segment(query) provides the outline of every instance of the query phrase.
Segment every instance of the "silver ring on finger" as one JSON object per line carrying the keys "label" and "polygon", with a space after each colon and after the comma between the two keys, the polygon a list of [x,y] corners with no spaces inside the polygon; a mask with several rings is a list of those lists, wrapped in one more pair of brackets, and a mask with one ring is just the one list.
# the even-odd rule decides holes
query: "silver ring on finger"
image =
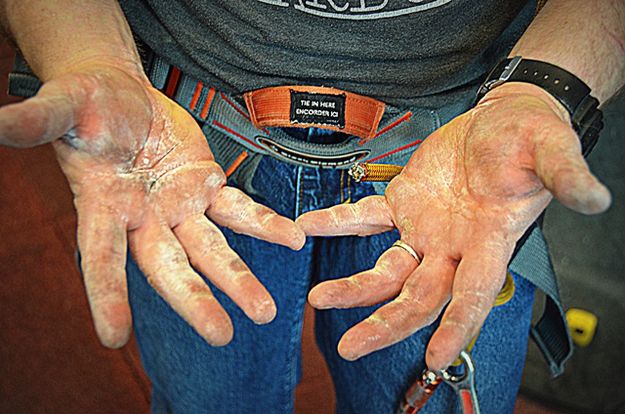
{"label": "silver ring on finger", "polygon": [[398,247],[404,250],[412,256],[416,261],[418,265],[421,263],[421,259],[414,249],[409,245],[403,241],[402,240],[398,240],[390,247]]}

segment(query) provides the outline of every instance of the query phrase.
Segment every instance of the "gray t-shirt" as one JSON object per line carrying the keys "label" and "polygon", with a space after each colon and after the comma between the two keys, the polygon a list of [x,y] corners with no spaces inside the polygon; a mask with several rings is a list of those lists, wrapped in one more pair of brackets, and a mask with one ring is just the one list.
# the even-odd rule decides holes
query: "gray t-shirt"
{"label": "gray t-shirt", "polygon": [[300,84],[331,86],[375,97],[390,103],[429,97],[477,82],[512,46],[528,25],[534,14],[534,1],[521,0],[176,0],[119,0],[135,34],[160,55],[189,74],[225,92],[238,93],[271,85]]}

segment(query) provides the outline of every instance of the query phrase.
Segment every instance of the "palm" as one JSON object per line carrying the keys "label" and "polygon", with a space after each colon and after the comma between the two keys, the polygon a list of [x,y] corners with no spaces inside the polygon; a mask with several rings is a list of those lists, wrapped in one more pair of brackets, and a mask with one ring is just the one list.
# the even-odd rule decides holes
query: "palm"
{"label": "palm", "polygon": [[[410,160],[403,173],[390,183],[386,193],[386,198],[393,213],[393,220],[405,240],[424,254],[445,252],[449,257],[460,259],[466,249],[473,245],[490,240],[513,245],[523,232],[546,206],[551,197],[535,172],[535,160],[532,155],[531,130],[523,131],[518,130],[512,138],[509,131],[518,127],[516,120],[505,113],[505,108],[488,108],[489,113],[472,113],[463,115],[431,135]],[[545,111],[542,122],[563,125],[560,119],[550,111]]]}
{"label": "palm", "polygon": [[30,129],[15,128],[3,137],[10,145],[27,146],[65,136],[54,144],[60,164],[70,183],[78,215],[78,239],[86,287],[97,331],[103,343],[109,346],[122,346],[127,340],[131,324],[125,276],[126,246],[130,245],[132,253],[151,284],[163,298],[209,342],[216,345],[226,344],[232,336],[232,323],[199,275],[191,268],[191,264],[234,300],[251,319],[258,323],[268,323],[275,315],[275,305],[270,295],[226,242],[215,223],[229,227],[233,230],[298,249],[304,244],[304,234],[293,222],[254,202],[239,190],[225,186],[225,175],[213,158],[202,132],[190,115],[152,87],[142,77],[135,77],[115,68],[95,66],[46,83],[36,97],[19,104],[1,109],[0,118],[6,124],[17,124],[33,112],[39,115]]}
{"label": "palm", "polygon": [[308,299],[317,308],[365,306],[396,298],[346,333],[339,344],[339,351],[346,359],[355,359],[403,339],[435,320],[449,302],[441,321],[428,346],[426,361],[431,369],[441,369],[449,365],[477,332],[487,315],[502,285],[509,260],[516,242],[549,202],[552,193],[569,206],[585,212],[595,212],[606,207],[606,190],[590,174],[579,152],[579,143],[574,133],[549,103],[530,95],[521,94],[492,100],[457,118],[431,135],[411,158],[403,172],[390,183],[384,196],[368,197],[353,205],[344,205],[304,215],[297,220],[308,235],[371,234],[397,228],[403,241],[412,247],[422,259],[420,264],[402,249],[389,249],[380,258],[374,268],[345,279],[323,283],[314,288]]}
{"label": "palm", "polygon": [[[224,184],[225,178],[220,168],[216,163],[200,130],[189,114],[169,100],[157,90],[146,87],[129,78],[126,86],[119,88],[124,79],[123,75],[115,78],[117,89],[104,90],[91,105],[108,112],[92,113],[82,110],[80,114],[86,118],[62,140],[54,142],[60,164],[67,176],[78,204],[86,208],[97,205],[112,210],[118,210],[124,214],[131,230],[142,226],[147,212],[158,213],[172,228],[181,223],[185,217],[204,213],[215,194]],[[76,79],[70,78],[66,81],[76,83]],[[101,82],[94,85],[102,89]],[[118,105],[122,99],[122,109]]]}

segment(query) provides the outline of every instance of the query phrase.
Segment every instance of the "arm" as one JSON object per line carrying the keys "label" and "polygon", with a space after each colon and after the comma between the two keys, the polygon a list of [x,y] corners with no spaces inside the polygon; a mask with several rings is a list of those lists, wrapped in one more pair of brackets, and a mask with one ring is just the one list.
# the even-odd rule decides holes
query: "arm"
{"label": "arm", "polygon": [[[338,346],[340,355],[351,360],[396,343],[442,316],[440,325],[429,342],[426,357],[428,368],[435,370],[447,367],[479,332],[502,286],[515,243],[555,196],[568,207],[586,214],[600,213],[608,208],[611,200],[609,192],[590,172],[580,152],[580,142],[570,125],[568,112],[545,91],[535,85],[512,82],[493,88],[475,108],[459,116],[430,135],[413,155],[401,174],[390,182],[384,196],[367,197],[354,205],[344,205],[302,215],[297,221],[309,235],[373,234],[396,227],[400,232],[402,240],[413,248],[422,260],[418,261],[402,250],[391,248],[381,256],[374,268],[342,280],[323,282],[310,291],[309,300],[316,308],[345,308],[374,304],[395,298],[345,333]],[[625,3],[615,1],[551,0],[523,36],[512,53],[562,66],[589,84],[599,99],[605,101],[624,83]]]}
{"label": "arm", "polygon": [[594,96],[603,103],[625,84],[625,0],[601,0],[595,1],[573,0],[549,0],[512,50],[511,56],[519,55],[525,58],[540,60],[559,66],[574,74],[590,87]]}
{"label": "arm", "polygon": [[18,0],[1,0],[0,5],[0,20],[4,28],[12,37],[36,75],[44,82],[69,71],[74,67],[93,60],[105,61],[113,65],[121,65],[139,76],[143,76],[142,67],[129,26],[116,0],[31,0],[26,2]]}
{"label": "arm", "polygon": [[105,346],[120,347],[127,341],[131,327],[125,270],[127,247],[152,286],[206,341],[214,345],[225,345],[233,337],[231,320],[191,264],[228,295],[256,323],[267,323],[275,317],[276,309],[271,296],[227,243],[215,222],[238,232],[299,249],[305,241],[304,234],[293,222],[258,204],[237,189],[225,186],[225,174],[215,162],[202,131],[189,113],[151,86],[144,73],[129,28],[117,3],[112,0],[3,0],[0,11],[4,24],[34,70],[44,83],[36,96],[23,102],[0,108],[0,143],[20,147],[52,142],[62,169],[70,183],[78,218],[78,244],[86,289],[97,333]]}

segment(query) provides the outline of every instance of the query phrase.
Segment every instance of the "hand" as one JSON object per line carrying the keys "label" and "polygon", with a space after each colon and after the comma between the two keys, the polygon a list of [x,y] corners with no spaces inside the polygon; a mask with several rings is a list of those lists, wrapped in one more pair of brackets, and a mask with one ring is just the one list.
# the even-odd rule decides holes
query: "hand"
{"label": "hand", "polygon": [[381,256],[373,269],[346,278],[319,284],[309,294],[309,302],[318,309],[369,306],[394,298],[344,334],[338,346],[339,353],[350,361],[402,340],[435,320],[447,304],[440,325],[431,338],[426,353],[426,365],[433,370],[445,369],[478,333],[505,279],[506,270],[516,242],[550,202],[553,195],[570,208],[588,214],[603,212],[610,205],[610,193],[591,174],[581,154],[579,140],[568,122],[568,114],[545,92],[532,85],[511,83],[495,89],[475,108],[456,118],[432,134],[413,155],[402,173],[391,181],[384,196],[371,196],[351,205],[342,205],[302,215],[296,222],[310,235],[370,235],[397,228],[403,241],[412,246],[422,260],[420,264],[402,248],[390,248]]}
{"label": "hand", "polygon": [[152,287],[211,345],[227,344],[233,336],[232,323],[200,276],[195,273],[190,263],[230,297],[256,323],[269,323],[277,313],[273,299],[229,245],[215,223],[226,226],[235,231],[298,249],[304,245],[305,235],[293,222],[256,203],[237,189],[225,186],[226,179],[222,170],[215,162],[200,128],[188,113],[151,86],[144,76],[113,65],[98,62],[83,65],[45,83],[36,96],[23,102],[0,109],[0,143],[21,147],[31,146],[53,141],[59,162],[70,184],[78,217],[78,244],[82,257],[81,266],[97,333],[105,346],[119,347],[127,342],[132,327],[125,275],[127,243]]}

